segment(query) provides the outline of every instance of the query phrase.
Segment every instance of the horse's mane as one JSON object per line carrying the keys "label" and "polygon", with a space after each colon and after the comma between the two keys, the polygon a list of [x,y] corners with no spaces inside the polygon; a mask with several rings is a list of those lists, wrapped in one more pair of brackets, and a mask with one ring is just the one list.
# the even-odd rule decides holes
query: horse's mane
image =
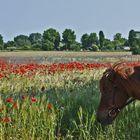
{"label": "horse's mane", "polygon": [[110,74],[110,76],[114,74],[115,73],[116,73],[122,77],[122,78],[126,79],[131,75],[134,73],[134,67],[129,64],[130,63],[124,62],[117,62],[115,63],[108,69],[104,72],[104,74],[107,78]]}

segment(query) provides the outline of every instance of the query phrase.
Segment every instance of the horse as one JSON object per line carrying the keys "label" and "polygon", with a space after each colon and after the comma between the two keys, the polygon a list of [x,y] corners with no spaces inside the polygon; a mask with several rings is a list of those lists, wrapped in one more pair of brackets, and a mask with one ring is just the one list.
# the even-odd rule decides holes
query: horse
{"label": "horse", "polygon": [[101,97],[99,105],[97,111],[96,117],[98,122],[102,124],[103,125],[107,125],[112,124],[115,119],[124,107],[132,102],[136,100],[140,100],[140,66],[134,66],[129,64],[131,63],[123,62],[116,62],[109,68],[104,72],[99,82],[99,86],[101,94]]}

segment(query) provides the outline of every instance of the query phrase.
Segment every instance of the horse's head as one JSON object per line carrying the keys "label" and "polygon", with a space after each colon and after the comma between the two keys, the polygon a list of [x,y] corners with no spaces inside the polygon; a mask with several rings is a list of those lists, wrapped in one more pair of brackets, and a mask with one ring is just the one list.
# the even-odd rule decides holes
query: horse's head
{"label": "horse's head", "polygon": [[134,70],[132,67],[130,67],[124,63],[118,63],[116,64],[115,64],[110,68],[105,71],[100,81],[100,86],[101,98],[97,113],[97,118],[98,122],[99,122],[104,125],[111,124],[112,122],[116,117],[127,101],[129,97],[130,96],[126,93],[128,92],[124,86],[123,82],[124,84],[126,80],[127,80],[129,76],[133,74]]}

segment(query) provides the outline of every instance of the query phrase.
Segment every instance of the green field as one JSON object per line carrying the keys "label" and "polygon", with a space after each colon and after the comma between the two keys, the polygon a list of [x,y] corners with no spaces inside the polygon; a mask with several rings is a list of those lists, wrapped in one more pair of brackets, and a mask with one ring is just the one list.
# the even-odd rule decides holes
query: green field
{"label": "green field", "polygon": [[[27,65],[9,65],[2,63],[0,67],[1,68],[0,91],[0,139],[3,140],[69,140],[140,140],[140,109],[139,102],[134,103],[126,107],[119,115],[112,125],[106,126],[101,126],[96,120],[96,113],[100,98],[99,81],[105,68],[93,68],[91,69],[87,68],[81,70],[81,67],[69,69],[63,69],[63,71],[53,71],[58,69],[57,65],[53,65],[51,68],[52,73],[48,73],[48,69],[45,69],[45,65],[35,65],[35,67]],[[22,75],[17,70],[21,69]],[[8,73],[10,72],[12,68],[12,72]]]}

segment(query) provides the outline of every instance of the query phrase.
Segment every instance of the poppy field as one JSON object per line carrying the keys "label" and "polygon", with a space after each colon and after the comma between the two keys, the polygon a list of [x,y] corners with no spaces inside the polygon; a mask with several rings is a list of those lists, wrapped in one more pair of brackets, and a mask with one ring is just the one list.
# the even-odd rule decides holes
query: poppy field
{"label": "poppy field", "polygon": [[[137,102],[132,104],[125,108],[114,122],[113,124],[105,127],[97,123],[96,118],[96,112],[100,98],[99,83],[99,79],[101,78],[102,74],[106,68],[110,67],[111,64],[107,63],[85,63],[73,62],[69,63],[47,64],[11,64],[0,60],[0,139],[3,140],[62,140],[117,140],[132,139],[136,140],[140,138],[140,125],[139,120],[140,112],[139,103]],[[139,62],[133,62],[128,65],[139,65]]]}

